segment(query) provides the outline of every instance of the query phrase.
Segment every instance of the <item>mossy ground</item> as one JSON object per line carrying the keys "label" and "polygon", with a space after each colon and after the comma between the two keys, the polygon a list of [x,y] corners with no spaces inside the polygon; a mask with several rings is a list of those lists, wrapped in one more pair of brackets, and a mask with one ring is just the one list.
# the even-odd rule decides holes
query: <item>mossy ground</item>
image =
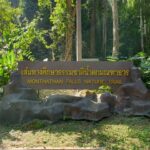
{"label": "mossy ground", "polygon": [[138,149],[149,150],[150,148],[150,121],[148,118],[140,117],[133,117],[113,116],[113,117],[105,119],[99,122],[75,121],[68,120],[59,122],[51,125],[46,122],[43,122],[36,120],[27,124],[19,125],[11,126],[13,125],[0,125],[0,146],[3,147],[12,147],[10,148],[26,147],[30,148],[35,147],[103,147],[107,149],[120,150],[120,149],[127,150],[134,150]]}

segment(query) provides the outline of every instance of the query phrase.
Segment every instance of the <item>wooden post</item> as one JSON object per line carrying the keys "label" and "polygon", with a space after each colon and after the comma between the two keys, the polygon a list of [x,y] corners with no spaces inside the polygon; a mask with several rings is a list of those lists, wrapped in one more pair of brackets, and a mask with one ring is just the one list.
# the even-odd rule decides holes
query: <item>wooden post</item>
{"label": "wooden post", "polygon": [[76,59],[77,61],[81,61],[82,59],[82,26],[81,11],[81,0],[76,0]]}
{"label": "wooden post", "polygon": [[[82,25],[81,10],[81,0],[76,0],[76,61],[82,61]],[[77,90],[77,93],[79,93],[79,90]]]}

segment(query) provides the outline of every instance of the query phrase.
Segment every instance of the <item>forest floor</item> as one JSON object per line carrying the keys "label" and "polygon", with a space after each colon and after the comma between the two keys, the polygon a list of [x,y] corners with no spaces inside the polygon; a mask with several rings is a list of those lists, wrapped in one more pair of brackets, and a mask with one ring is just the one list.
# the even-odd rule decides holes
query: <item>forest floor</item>
{"label": "forest floor", "polygon": [[0,125],[0,149],[3,148],[24,148],[47,147],[91,147],[95,148],[102,147],[105,149],[134,150],[150,150],[150,119],[143,117],[133,117],[113,116],[98,122],[78,121],[67,120],[63,121],[53,124],[48,124],[48,123],[36,120],[27,124],[19,125]]}

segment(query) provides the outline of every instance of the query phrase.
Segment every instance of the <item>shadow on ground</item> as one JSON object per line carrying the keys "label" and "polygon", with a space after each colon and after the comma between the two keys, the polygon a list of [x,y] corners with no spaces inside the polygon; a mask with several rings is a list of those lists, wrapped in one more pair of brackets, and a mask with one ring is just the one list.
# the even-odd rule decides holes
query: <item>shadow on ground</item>
{"label": "shadow on ground", "polygon": [[[39,147],[43,146],[60,147],[105,147],[109,149],[132,149],[136,148],[137,149],[142,148],[140,149],[150,148],[150,119],[143,117],[134,117],[112,116],[114,117],[104,119],[103,121],[99,122],[75,121],[68,120],[59,122],[58,123],[49,125],[47,122],[39,121],[35,121],[25,124],[12,126],[7,124],[3,125],[0,125],[0,145],[4,147],[6,146],[15,147]],[[15,145],[19,140],[21,144]]]}

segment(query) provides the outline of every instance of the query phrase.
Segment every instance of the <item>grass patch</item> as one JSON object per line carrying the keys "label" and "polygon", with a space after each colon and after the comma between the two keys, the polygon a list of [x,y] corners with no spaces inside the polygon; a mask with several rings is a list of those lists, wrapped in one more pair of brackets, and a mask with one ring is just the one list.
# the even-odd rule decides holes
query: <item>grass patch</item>
{"label": "grass patch", "polygon": [[130,118],[119,116],[115,116],[96,123],[95,122],[79,121],[64,121],[49,125],[47,122],[33,121],[33,123],[13,126],[7,125],[8,126],[0,125],[0,145],[4,147],[30,147],[28,148],[45,146],[52,147],[106,147],[106,149],[121,150],[119,149],[128,150],[135,150],[141,149],[145,150],[150,149],[150,121],[148,118],[140,117],[128,117]]}

